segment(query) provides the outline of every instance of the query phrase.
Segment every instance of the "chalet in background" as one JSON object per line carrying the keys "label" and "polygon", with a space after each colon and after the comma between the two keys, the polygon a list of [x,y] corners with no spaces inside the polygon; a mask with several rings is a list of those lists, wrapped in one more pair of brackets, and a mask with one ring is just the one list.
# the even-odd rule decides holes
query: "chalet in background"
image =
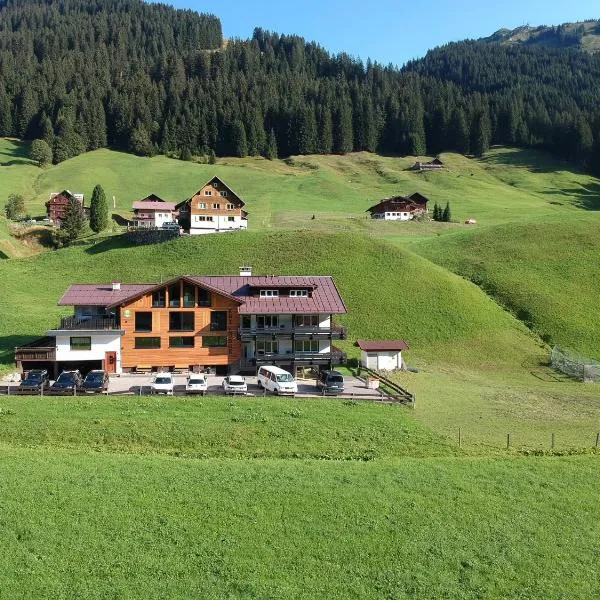
{"label": "chalet in background", "polygon": [[189,199],[177,205],[176,208],[179,212],[179,221],[181,226],[193,235],[211,233],[216,233],[248,229],[248,213],[244,210],[245,202],[226,184],[216,176],[211,179],[197,192]]}
{"label": "chalet in background", "polygon": [[444,168],[444,164],[442,160],[438,158],[434,158],[434,159],[428,162],[422,162],[416,161],[410,168],[410,170],[420,171],[424,171],[433,170]]}
{"label": "chalet in background", "polygon": [[69,201],[73,199],[80,203],[84,211],[85,216],[89,218],[89,208],[84,207],[84,194],[74,193],[68,190],[64,190],[61,192],[55,193],[51,193],[49,200],[45,203],[48,219],[58,227],[60,227],[62,220],[64,219]]}
{"label": "chalet in background", "polygon": [[345,354],[333,346],[333,340],[345,337],[344,329],[333,324],[333,316],[346,313],[346,308],[332,278],[327,276],[252,276],[250,268],[243,268],[238,276],[181,276],[161,284],[76,284],[69,287],[57,304],[74,307],[73,315],[62,318],[60,324],[38,340],[15,350],[15,360],[19,369],[45,368],[56,375],[62,369],[79,369],[84,372],[101,368],[113,373],[147,370],[198,370],[209,367],[220,373],[252,372],[260,365],[278,365],[292,370],[297,367],[312,366],[331,368],[345,362]]}
{"label": "chalet in background", "polygon": [[134,216],[133,218],[134,226],[140,228],[160,228],[165,223],[174,221],[177,215],[174,203],[166,202],[155,194],[152,194],[147,197],[133,203],[133,210]]}
{"label": "chalet in background", "polygon": [[373,219],[394,220],[398,220],[407,221],[419,216],[427,214],[427,208],[428,198],[416,192],[408,196],[396,196],[382,200],[377,204],[367,209]]}

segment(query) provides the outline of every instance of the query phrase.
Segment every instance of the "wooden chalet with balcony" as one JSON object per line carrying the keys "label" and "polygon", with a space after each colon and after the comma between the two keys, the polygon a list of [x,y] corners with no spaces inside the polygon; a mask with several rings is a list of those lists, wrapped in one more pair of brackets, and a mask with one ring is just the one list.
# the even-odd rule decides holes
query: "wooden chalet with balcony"
{"label": "wooden chalet with balcony", "polygon": [[373,219],[409,221],[419,216],[427,215],[427,208],[428,198],[416,192],[408,196],[396,196],[384,199],[375,205],[367,209]]}
{"label": "wooden chalet with balcony", "polygon": [[245,230],[248,226],[248,213],[244,210],[245,202],[226,184],[216,176],[211,179],[189,199],[177,205],[176,208],[179,212],[179,224],[192,235],[200,234],[228,232],[238,230]]}
{"label": "wooden chalet with balcony", "polygon": [[68,204],[70,200],[75,200],[80,203],[83,209],[85,216],[89,218],[89,209],[84,206],[84,194],[74,193],[68,190],[63,190],[62,192],[56,193],[57,192],[51,193],[49,200],[45,203],[48,219],[59,228],[66,213]]}
{"label": "wooden chalet with balcony", "polygon": [[99,368],[115,373],[144,370],[198,370],[208,367],[220,373],[254,371],[258,365],[270,364],[292,368],[312,365],[329,367],[345,362],[345,355],[333,346],[333,340],[345,337],[344,329],[333,324],[333,317],[347,311],[331,276],[297,277],[252,277],[246,269],[238,276],[181,276],[161,284],[139,284],[71,285],[59,302],[60,306],[74,306],[74,314],[63,318],[57,328],[49,331],[40,346],[24,346],[16,349],[17,366],[24,370],[42,366],[56,372],[60,368],[77,368],[83,371]]}

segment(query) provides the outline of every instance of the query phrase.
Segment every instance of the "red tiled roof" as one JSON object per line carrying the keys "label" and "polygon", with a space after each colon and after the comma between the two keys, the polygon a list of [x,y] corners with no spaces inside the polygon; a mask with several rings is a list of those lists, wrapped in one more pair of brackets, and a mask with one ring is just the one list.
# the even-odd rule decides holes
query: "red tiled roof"
{"label": "red tiled roof", "polygon": [[[330,276],[212,276],[181,276],[185,279],[212,291],[230,298],[240,303],[239,312],[243,314],[342,314],[348,312],[334,282]],[[59,301],[59,305],[105,306],[109,307],[118,305],[159,288],[172,282],[166,282],[159,284],[121,284],[121,290],[113,291],[111,284],[71,285]],[[275,289],[288,288],[311,289],[310,297],[295,297],[283,296],[276,298],[263,298],[253,295],[255,288]]]}
{"label": "red tiled roof", "polygon": [[409,348],[405,341],[401,340],[384,340],[380,341],[364,340],[357,340],[355,343],[361,350],[369,352],[370,351],[398,351],[405,350]]}
{"label": "red tiled roof", "polygon": [[156,284],[120,284],[120,290],[113,290],[112,284],[73,284],[67,290],[58,303],[58,305],[65,306],[102,306],[106,307],[114,304],[118,304],[123,300],[133,295],[142,294],[148,290],[154,288]]}
{"label": "red tiled roof", "polygon": [[159,201],[138,201],[133,203],[133,209],[135,210],[146,209],[150,210],[175,211],[175,205],[174,203]]}

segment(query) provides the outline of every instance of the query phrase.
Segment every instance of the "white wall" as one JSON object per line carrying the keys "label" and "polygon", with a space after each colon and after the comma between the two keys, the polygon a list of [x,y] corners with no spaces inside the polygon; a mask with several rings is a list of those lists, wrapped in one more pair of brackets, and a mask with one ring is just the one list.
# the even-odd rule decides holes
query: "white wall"
{"label": "white wall", "polygon": [[[369,352],[361,351],[361,365],[367,367],[377,370],[391,370],[400,369],[402,365],[401,351],[375,352]],[[372,358],[369,360],[368,355],[372,356],[376,354],[376,359]]]}
{"label": "white wall", "polygon": [[239,216],[235,216],[233,221],[228,220],[229,215],[213,215],[213,221],[202,221],[198,220],[201,215],[192,215],[190,226],[190,233],[193,234],[212,233],[216,232],[247,229],[248,225],[247,219],[244,219]]}
{"label": "white wall", "polygon": [[[117,353],[116,373],[121,373],[121,334],[118,332],[98,332],[77,330],[78,331],[63,332],[56,334],[56,360],[61,362],[66,361],[100,361],[105,359],[105,352],[113,351]],[[81,350],[75,351],[70,348],[70,337],[91,337],[91,350]]]}

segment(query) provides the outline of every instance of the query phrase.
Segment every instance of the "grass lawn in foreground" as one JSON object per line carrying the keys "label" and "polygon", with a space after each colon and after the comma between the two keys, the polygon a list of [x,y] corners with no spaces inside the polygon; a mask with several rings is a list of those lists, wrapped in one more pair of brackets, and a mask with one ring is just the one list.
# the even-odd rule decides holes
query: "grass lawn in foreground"
{"label": "grass lawn in foreground", "polygon": [[0,582],[4,597],[125,598],[387,598],[586,599],[600,595],[597,558],[600,516],[596,485],[597,459],[593,457],[480,459],[403,459],[367,463],[295,460],[238,461],[223,459],[195,460],[3,447],[0,474],[3,490],[0,532],[3,542]]}

